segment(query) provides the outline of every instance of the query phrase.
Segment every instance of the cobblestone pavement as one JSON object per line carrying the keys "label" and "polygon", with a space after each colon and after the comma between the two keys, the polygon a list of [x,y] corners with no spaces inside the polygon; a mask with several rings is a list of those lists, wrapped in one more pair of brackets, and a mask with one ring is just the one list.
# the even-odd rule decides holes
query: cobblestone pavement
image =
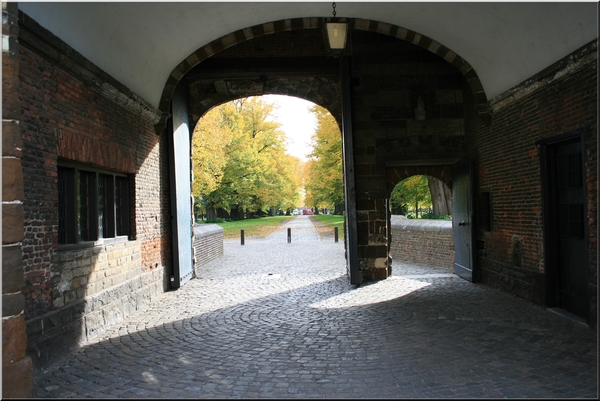
{"label": "cobblestone pavement", "polygon": [[[354,288],[347,283],[343,244],[325,241],[301,241],[299,225],[297,241],[288,244],[285,235],[279,243],[249,239],[243,247],[238,241],[225,241],[225,256],[204,266],[201,275],[178,290],[163,294],[148,310],[132,314],[101,337],[66,356],[34,376],[34,397],[81,398],[508,398],[597,398],[597,332],[586,326],[483,285],[469,283],[443,270],[415,265],[395,265],[392,278]],[[302,225],[309,219],[303,216],[293,222]]]}

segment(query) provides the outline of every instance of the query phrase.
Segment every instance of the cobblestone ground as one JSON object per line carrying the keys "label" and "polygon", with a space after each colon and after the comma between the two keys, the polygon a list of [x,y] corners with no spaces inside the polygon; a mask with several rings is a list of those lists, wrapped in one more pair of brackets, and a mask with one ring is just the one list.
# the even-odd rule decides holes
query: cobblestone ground
{"label": "cobblestone ground", "polygon": [[177,291],[165,293],[148,310],[133,314],[98,338],[34,375],[34,397],[43,398],[349,398],[597,398],[597,332],[581,324],[501,292],[457,278],[446,271],[417,265],[395,265],[392,278],[354,288],[347,283],[343,244],[315,239],[304,215],[292,221],[292,244],[284,234],[262,241],[248,239],[244,247],[237,241],[226,241],[225,256],[202,267],[202,274]]}

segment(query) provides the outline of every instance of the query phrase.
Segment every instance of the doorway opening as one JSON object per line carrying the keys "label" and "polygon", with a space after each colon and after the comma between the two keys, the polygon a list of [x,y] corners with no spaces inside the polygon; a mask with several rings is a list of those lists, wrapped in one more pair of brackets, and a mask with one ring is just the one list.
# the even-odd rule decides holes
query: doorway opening
{"label": "doorway opening", "polygon": [[[264,237],[277,228],[281,222],[298,215],[310,215],[323,220],[321,227],[333,224],[329,216],[335,214],[342,215],[344,194],[342,182],[341,135],[337,121],[326,109],[311,102],[287,96],[266,95],[242,98],[224,103],[209,110],[196,124],[192,137],[192,194],[194,201],[194,215],[196,224],[217,223],[225,229],[225,238],[234,238],[240,235],[239,228],[249,226],[248,236]],[[242,222],[249,219],[255,220],[251,222]]]}
{"label": "doorway opening", "polygon": [[548,307],[559,308],[584,319],[589,319],[588,280],[588,253],[586,215],[586,198],[584,155],[582,132],[574,132],[541,142],[542,182],[544,229],[544,241],[546,273],[546,302]]}

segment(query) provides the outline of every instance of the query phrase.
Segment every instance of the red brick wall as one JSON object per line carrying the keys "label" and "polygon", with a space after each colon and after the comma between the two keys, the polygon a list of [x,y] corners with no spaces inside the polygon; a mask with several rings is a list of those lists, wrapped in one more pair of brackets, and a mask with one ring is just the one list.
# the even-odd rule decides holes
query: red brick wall
{"label": "red brick wall", "polygon": [[41,315],[53,308],[51,297],[52,256],[57,252],[57,202],[58,198],[57,177],[57,162],[59,157],[116,171],[135,174],[133,180],[134,235],[141,244],[143,269],[147,270],[167,265],[170,259],[170,224],[160,216],[169,216],[168,174],[165,138],[157,137],[152,122],[121,107],[92,89],[75,76],[22,45],[20,68],[21,83],[20,96],[22,112],[23,166],[25,186],[25,238],[23,242],[26,313],[28,319]]}
{"label": "red brick wall", "polygon": [[436,225],[429,227],[425,225],[419,225],[420,220],[415,220],[403,221],[397,216],[393,216],[391,224],[391,233],[392,239],[390,249],[390,254],[393,260],[394,275],[402,274],[402,270],[397,266],[401,263],[412,263],[444,268],[453,272],[454,254],[454,245],[453,232],[451,227],[442,227],[442,224]]}
{"label": "red brick wall", "polygon": [[25,183],[23,179],[22,168],[21,109],[18,98],[20,85],[19,78],[18,5],[14,2],[2,2],[2,32],[3,36],[2,59],[2,263],[2,398],[31,398],[33,379],[33,366],[32,359],[26,355],[27,342],[26,325],[24,314],[25,298],[22,292],[23,284],[23,276],[22,272],[23,260],[21,246],[24,236],[23,224],[24,214],[23,204]]}
{"label": "red brick wall", "polygon": [[[475,178],[476,196],[483,190],[490,190],[493,198],[493,230],[487,233],[479,232],[480,248],[478,252],[478,261],[482,270],[482,282],[504,290],[539,304],[544,304],[544,251],[542,217],[542,196],[539,149],[535,146],[536,141],[586,127],[591,128],[585,135],[585,164],[588,193],[589,252],[590,260],[590,285],[594,287],[597,280],[596,258],[597,254],[597,212],[597,63],[593,62],[577,72],[551,82],[539,89],[493,112],[489,123],[475,119],[469,120],[480,124],[471,124],[467,129],[468,154],[475,163]],[[522,258],[515,258],[516,247],[522,247]]]}

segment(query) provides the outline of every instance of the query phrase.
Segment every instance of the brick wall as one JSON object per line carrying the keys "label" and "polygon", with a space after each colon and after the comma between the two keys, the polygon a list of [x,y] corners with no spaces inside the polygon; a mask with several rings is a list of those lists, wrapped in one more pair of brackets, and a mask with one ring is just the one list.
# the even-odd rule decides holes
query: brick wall
{"label": "brick wall", "polygon": [[[452,225],[452,221],[434,220],[419,220],[408,219],[403,216],[397,216],[391,216],[391,234],[392,238],[390,252],[394,262],[424,264],[435,267],[441,267],[452,271],[454,260],[454,245]],[[400,272],[395,268],[395,275]]]}
{"label": "brick wall", "polygon": [[194,265],[196,277],[201,276],[201,271],[199,268],[205,264],[223,255],[224,251],[223,246],[223,228],[215,224],[194,225],[194,237],[193,241],[194,255],[195,260]]}
{"label": "brick wall", "polygon": [[2,2],[2,29],[3,37],[2,60],[2,398],[27,398],[31,396],[33,368],[31,357],[26,355],[26,345],[25,298],[23,292],[23,256],[21,250],[21,243],[24,237],[23,225],[24,213],[23,205],[25,184],[23,175],[22,160],[21,116],[18,95],[20,89],[19,74],[18,11],[17,3]]}
{"label": "brick wall", "polygon": [[[487,121],[473,117],[467,131],[468,155],[474,161],[476,199],[484,191],[490,191],[493,201],[493,227],[491,232],[478,232],[479,245],[478,262],[482,271],[482,281],[486,284],[507,291],[530,301],[543,305],[545,301],[545,278],[540,157],[536,141],[583,128],[588,129],[584,141],[585,173],[587,181],[587,198],[589,249],[590,311],[593,326],[596,314],[597,250],[597,73],[596,48],[594,43],[579,50],[577,54],[568,57],[512,91],[497,101],[492,101],[493,113]],[[577,63],[586,57],[589,62]]]}
{"label": "brick wall", "polygon": [[[170,214],[166,137],[155,134],[154,123],[159,119],[149,111],[149,106],[120,86],[69,47],[21,14],[20,84],[19,99],[22,112],[23,176],[25,183],[24,217],[25,237],[22,241],[25,307],[29,338],[28,352],[33,358],[37,368],[81,341],[96,335],[107,325],[133,310],[141,308],[158,292],[165,290],[171,267],[170,220],[162,217]],[[131,235],[126,243],[105,244],[85,249],[58,247],[58,200],[57,167],[59,159],[128,174],[130,178]],[[115,90],[105,91],[108,84]]]}

